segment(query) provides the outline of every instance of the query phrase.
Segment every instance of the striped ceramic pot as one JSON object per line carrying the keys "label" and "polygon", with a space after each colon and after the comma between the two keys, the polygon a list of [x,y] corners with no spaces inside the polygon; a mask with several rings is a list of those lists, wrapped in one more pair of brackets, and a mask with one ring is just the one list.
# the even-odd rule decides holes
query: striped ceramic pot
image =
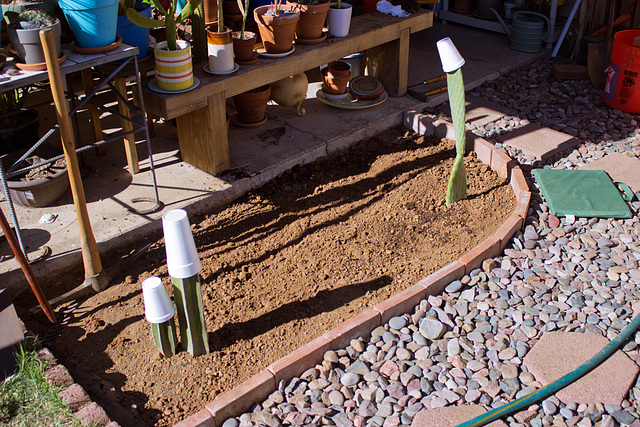
{"label": "striped ceramic pot", "polygon": [[154,47],[155,59],[155,73],[157,85],[160,89],[168,91],[180,91],[190,88],[194,83],[192,62],[191,47],[188,41],[181,40],[177,40],[178,49],[174,51],[167,50],[165,41],[159,43]]}

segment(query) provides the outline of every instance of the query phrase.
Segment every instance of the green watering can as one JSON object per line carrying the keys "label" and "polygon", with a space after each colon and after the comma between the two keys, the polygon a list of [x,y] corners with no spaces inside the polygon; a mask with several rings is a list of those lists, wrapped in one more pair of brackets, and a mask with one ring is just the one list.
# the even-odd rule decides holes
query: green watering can
{"label": "green watering can", "polygon": [[541,14],[527,11],[520,11],[512,13],[512,22],[511,29],[509,29],[496,10],[492,8],[491,10],[496,16],[510,41],[509,47],[514,50],[531,53],[540,52],[542,48],[542,42],[546,39],[549,34],[551,26],[547,17]]}

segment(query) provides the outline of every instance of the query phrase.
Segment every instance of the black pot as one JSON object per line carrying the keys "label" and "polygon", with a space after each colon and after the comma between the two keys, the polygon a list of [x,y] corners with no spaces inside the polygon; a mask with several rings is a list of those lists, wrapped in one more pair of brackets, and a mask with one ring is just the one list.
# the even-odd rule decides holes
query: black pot
{"label": "black pot", "polygon": [[26,149],[32,147],[39,140],[38,123],[38,111],[34,109],[23,109],[6,115],[0,116],[0,154],[5,154],[14,151]]}

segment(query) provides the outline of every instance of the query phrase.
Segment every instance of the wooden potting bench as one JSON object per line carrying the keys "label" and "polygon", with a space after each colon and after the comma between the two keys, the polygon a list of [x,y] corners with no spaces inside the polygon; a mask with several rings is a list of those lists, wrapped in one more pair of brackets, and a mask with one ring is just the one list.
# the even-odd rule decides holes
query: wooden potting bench
{"label": "wooden potting bench", "polygon": [[314,68],[351,54],[366,51],[367,74],[378,78],[383,84],[389,95],[398,97],[406,94],[407,88],[410,34],[432,27],[434,12],[422,9],[408,17],[400,18],[375,12],[352,18],[349,35],[343,38],[331,38],[317,45],[295,45],[295,51],[288,56],[276,58],[260,58],[256,64],[243,66],[234,74],[223,76],[214,76],[203,71],[203,65],[194,65],[194,74],[200,81],[199,86],[191,91],[175,94],[162,94],[144,88],[146,111],[167,119],[176,118],[179,142],[182,159],[193,166],[212,174],[218,174],[229,168],[229,158],[226,111],[226,99],[247,91]]}

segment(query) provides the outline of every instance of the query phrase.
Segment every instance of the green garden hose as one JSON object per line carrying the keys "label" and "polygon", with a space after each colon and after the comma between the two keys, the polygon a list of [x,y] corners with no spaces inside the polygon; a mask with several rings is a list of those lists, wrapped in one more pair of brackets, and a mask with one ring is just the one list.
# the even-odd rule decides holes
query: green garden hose
{"label": "green garden hose", "polygon": [[618,336],[592,357],[573,371],[558,379],[533,393],[500,407],[476,417],[466,422],[457,425],[457,427],[477,427],[485,425],[492,421],[510,414],[544,399],[577,380],[588,373],[607,359],[637,330],[640,325],[640,315],[637,315],[630,324],[623,329]]}

